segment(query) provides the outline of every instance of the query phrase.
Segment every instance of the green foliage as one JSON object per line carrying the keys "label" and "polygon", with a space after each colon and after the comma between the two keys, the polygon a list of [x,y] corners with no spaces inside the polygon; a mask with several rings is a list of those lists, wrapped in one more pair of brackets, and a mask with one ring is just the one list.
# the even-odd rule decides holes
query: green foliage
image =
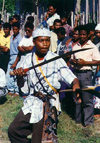
{"label": "green foliage", "polygon": [[[8,12],[13,13],[15,9],[15,0],[5,0],[5,8],[7,11]],[[0,0],[0,12],[2,9],[3,0]]]}

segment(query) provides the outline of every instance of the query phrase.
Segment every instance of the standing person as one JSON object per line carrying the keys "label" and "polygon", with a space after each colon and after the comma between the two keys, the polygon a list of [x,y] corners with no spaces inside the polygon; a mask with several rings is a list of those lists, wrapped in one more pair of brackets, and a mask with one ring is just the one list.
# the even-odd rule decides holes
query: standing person
{"label": "standing person", "polygon": [[46,15],[44,19],[49,27],[50,30],[54,29],[53,28],[53,24],[55,19],[60,19],[60,17],[56,12],[56,8],[55,4],[51,4],[48,6],[48,10]]}
{"label": "standing person", "polygon": [[56,52],[57,50],[57,43],[58,39],[57,34],[57,29],[61,27],[62,25],[61,20],[57,19],[55,20],[54,21],[53,26],[53,30],[51,32],[51,44],[49,50],[53,52]]}
{"label": "standing person", "polygon": [[[27,22],[25,25],[24,29],[25,29],[26,34],[25,35],[20,42],[18,46],[18,51],[19,51],[16,59],[13,65],[14,67],[19,66],[21,62],[24,62],[22,61],[26,58],[24,57],[31,52],[32,52],[34,44],[33,46],[33,39],[32,35],[34,27],[35,26],[31,23]],[[17,64],[18,62],[18,66]]]}
{"label": "standing person", "polygon": [[60,55],[64,54],[66,52],[67,46],[66,48],[66,43],[69,38],[69,37],[64,35],[66,34],[65,28],[61,27],[57,29],[57,36],[58,38],[57,45],[58,43],[57,48],[57,54]]}
{"label": "standing person", "polygon": [[[97,48],[91,41],[92,40],[88,40],[88,36],[89,32],[88,30],[89,30],[86,25],[81,25],[79,29],[80,41],[72,48],[73,52],[75,50],[86,48],[92,48],[92,49],[85,51],[83,51],[79,53],[75,53],[72,60],[72,64],[74,65],[74,70],[75,74],[78,78],[80,83],[80,87],[83,88],[87,86],[91,86],[92,84],[92,70],[91,66],[94,64],[100,63],[100,55]],[[94,114],[93,97],[93,95],[87,92],[82,91],[81,95],[82,103],[76,103],[76,122],[79,123],[83,123],[84,126],[92,125],[94,120],[93,118]]]}
{"label": "standing person", "polygon": [[4,36],[3,34],[0,38],[0,68],[2,68],[6,73],[7,69],[7,68],[9,60],[9,56],[10,46],[10,36],[11,38],[10,34],[11,26],[9,23],[5,23],[3,24]]}
{"label": "standing person", "polygon": [[[25,78],[25,76],[28,76],[28,93],[27,91],[25,83],[21,84],[21,89],[24,94],[28,94],[28,95],[24,102],[24,105],[21,110],[15,118],[13,122],[11,124],[8,130],[8,135],[10,139],[11,143],[28,143],[28,141],[27,136],[32,133],[32,143],[41,143],[42,141],[46,142],[57,142],[56,138],[56,134],[55,132],[56,128],[51,132],[52,128],[46,126],[48,130],[48,135],[46,140],[47,141],[43,140],[42,131],[44,131],[44,128],[43,123],[46,124],[46,121],[43,122],[44,118],[43,113],[43,107],[48,96],[52,98],[51,96],[55,97],[56,100],[52,99],[49,99],[49,107],[51,107],[51,109],[55,109],[58,113],[60,111],[60,107],[59,96],[57,93],[57,89],[60,89],[61,85],[60,80],[64,81],[70,84],[72,84],[73,90],[74,92],[78,87],[79,89],[79,84],[78,80],[74,74],[70,71],[63,59],[56,60],[50,63],[46,64],[41,67],[36,68],[31,70],[27,73],[24,72],[23,69],[29,67],[33,65],[33,66],[39,63],[47,60],[57,56],[56,54],[49,51],[50,41],[50,31],[44,28],[42,29],[36,29],[33,33],[33,37],[35,48],[35,52],[28,54],[24,62],[21,66],[23,68],[20,68],[16,70],[14,70],[14,74],[20,76],[20,80],[24,82],[23,78]],[[53,120],[52,125],[55,121]],[[54,135],[50,137],[49,135],[53,135],[52,134]],[[42,94],[44,96],[39,96]],[[51,116],[52,115],[48,113],[48,115],[50,115]],[[55,139],[53,138],[51,137],[55,137]]]}
{"label": "standing person", "polygon": [[8,65],[6,77],[7,79],[7,87],[9,91],[9,94],[13,95],[11,94],[18,95],[19,91],[18,90],[17,82],[16,81],[16,77],[14,77],[8,74],[12,71],[12,70],[16,68],[16,64],[15,66],[14,63],[18,54],[18,46],[22,38],[20,33],[19,32],[20,28],[20,24],[18,23],[14,23],[12,26],[13,31],[13,35],[11,36],[10,43],[10,59]]}
{"label": "standing person", "polygon": [[67,23],[68,17],[66,14],[62,14],[60,17],[62,24],[63,28],[64,27],[66,31],[66,36],[70,36],[73,30],[73,28]]}
{"label": "standing person", "polygon": [[16,14],[14,16],[13,14],[12,20],[12,24],[16,23],[20,23],[20,16]]}

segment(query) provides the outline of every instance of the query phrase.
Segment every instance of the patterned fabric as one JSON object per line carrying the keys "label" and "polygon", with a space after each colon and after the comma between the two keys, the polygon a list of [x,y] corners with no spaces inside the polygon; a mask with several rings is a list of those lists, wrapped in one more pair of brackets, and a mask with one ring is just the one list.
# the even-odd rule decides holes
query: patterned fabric
{"label": "patterned fabric", "polygon": [[[24,113],[24,114],[31,113],[30,123],[35,123],[39,121],[43,118],[43,102],[38,98],[34,96],[33,96],[35,92],[39,92],[39,91],[44,94],[46,94],[43,90],[40,83],[39,84],[38,78],[37,78],[34,70],[30,70],[27,74],[27,77],[24,78],[24,85],[25,86],[21,87],[21,92],[22,90],[23,94],[28,95],[24,102],[24,107],[23,105],[22,109]],[[44,74],[52,86],[56,89],[60,89],[61,85],[61,81],[65,81],[66,83],[71,84],[76,77],[70,70],[66,64],[63,59],[60,59],[44,65],[40,67],[42,68]],[[56,98],[56,100],[52,99],[50,99],[50,102],[51,106],[55,106],[58,111],[61,111],[59,99],[59,95],[55,94],[56,93],[52,90],[44,79],[38,67],[37,66],[36,71],[45,89],[48,93]],[[21,63],[20,67],[27,68],[31,66],[32,66],[32,64],[31,60],[33,60],[35,66],[37,64],[36,57],[34,53],[33,57],[31,52],[30,54],[26,56],[25,60]],[[43,58],[45,59],[40,61],[42,62],[48,60],[58,55],[49,51],[45,57]],[[27,81],[28,78],[28,83]]]}
{"label": "patterned fabric", "polygon": [[44,105],[44,121],[43,128],[42,139],[42,143],[46,143],[49,142],[54,143],[58,143],[57,138],[57,111],[55,107],[54,106],[50,108],[49,102],[45,102]]}

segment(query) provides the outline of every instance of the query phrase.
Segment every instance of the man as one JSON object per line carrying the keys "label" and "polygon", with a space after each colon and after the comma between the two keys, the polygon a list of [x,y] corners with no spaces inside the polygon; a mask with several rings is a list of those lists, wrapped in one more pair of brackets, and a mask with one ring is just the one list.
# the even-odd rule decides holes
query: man
{"label": "man", "polygon": [[[25,81],[25,77],[28,76],[28,85],[23,83],[20,88],[21,88],[21,91],[28,95],[24,102],[24,106],[23,106],[21,111],[18,114],[15,119],[10,126],[8,130],[8,133],[11,143],[28,143],[27,135],[28,136],[31,132],[32,134],[32,143],[41,143],[43,138],[42,137],[42,132],[44,127],[43,124],[43,113],[44,99],[48,97],[53,97],[57,100],[51,99],[49,99],[50,108],[51,107],[57,108],[56,109],[58,113],[60,110],[59,96],[57,93],[57,89],[60,89],[61,85],[59,80],[63,80],[65,81],[73,86],[73,91],[80,87],[79,86],[78,79],[74,75],[69,69],[63,59],[56,60],[50,63],[46,64],[41,67],[35,68],[31,70],[27,73],[24,72],[23,68],[27,68],[28,67],[33,66],[39,63],[47,60],[57,56],[56,54],[49,51],[50,41],[50,31],[44,28],[42,29],[37,29],[33,32],[33,36],[34,44],[36,48],[34,52],[27,56],[26,59],[19,69],[15,70],[14,69],[14,74],[20,76],[21,81]],[[36,96],[36,94],[41,92],[44,96],[44,98],[40,97],[41,96]],[[49,138],[45,141],[52,141],[51,137],[49,140]],[[54,131],[51,133],[50,131],[51,135]],[[48,115],[50,115],[49,112]]]}
{"label": "man", "polygon": [[[92,40],[88,40],[89,28],[85,25],[81,25],[79,29],[79,33],[80,39],[79,43],[76,44],[72,49],[72,50],[76,50],[84,48],[93,48],[89,50],[83,52],[83,51],[79,53],[75,53],[73,57],[72,62],[71,62],[74,66],[75,73],[78,78],[80,82],[80,87],[83,88],[87,86],[91,86],[92,84],[92,70],[91,66],[94,64],[100,63],[100,55],[97,48],[91,41]],[[94,120],[93,119],[94,112],[93,101],[93,95],[87,92],[83,92],[81,93],[82,103],[76,103],[76,122],[79,123],[83,123],[84,126],[92,125]]]}
{"label": "man", "polygon": [[19,91],[18,90],[17,81],[16,83],[16,78],[10,75],[9,76],[9,72],[16,68],[16,65],[14,63],[18,54],[18,46],[22,38],[20,33],[19,32],[20,28],[20,24],[18,23],[14,23],[12,26],[13,31],[13,35],[11,36],[10,43],[10,59],[8,65],[6,77],[7,79],[7,87],[9,91],[10,96],[11,94],[18,95]]}
{"label": "man", "polygon": [[55,19],[60,19],[60,17],[56,12],[56,8],[55,4],[50,4],[48,7],[48,11],[44,19],[47,23],[51,31],[53,28],[53,24]]}
{"label": "man", "polygon": [[57,34],[57,29],[61,27],[62,25],[61,20],[57,19],[55,20],[54,21],[53,26],[53,30],[51,32],[51,42],[50,49],[49,50],[53,52],[56,52],[57,50],[57,43],[58,39]]}
{"label": "man", "polygon": [[7,69],[8,63],[9,62],[9,58],[10,44],[10,36],[11,38],[10,34],[11,26],[9,23],[5,23],[3,24],[4,36],[3,34],[0,38],[0,66],[6,73]]}
{"label": "man", "polygon": [[62,24],[63,28],[64,27],[66,31],[66,36],[70,36],[73,30],[73,28],[67,23],[68,17],[66,14],[62,14],[60,17]]}
{"label": "man", "polygon": [[[33,49],[33,45],[34,47],[33,43],[33,39],[32,34],[34,27],[35,26],[31,23],[27,22],[24,27],[24,29],[26,33],[25,35],[20,42],[18,46],[18,52],[19,52],[16,59],[14,63],[14,67],[15,66],[19,66],[22,61],[24,60],[26,55],[30,53]],[[18,62],[18,65],[17,64]]]}
{"label": "man", "polygon": [[63,53],[67,52],[67,50],[66,43],[69,38],[68,36],[65,36],[66,32],[64,28],[62,27],[61,27],[57,29],[57,36],[58,38],[57,45],[58,43],[57,48],[57,54],[60,55],[65,54]]}

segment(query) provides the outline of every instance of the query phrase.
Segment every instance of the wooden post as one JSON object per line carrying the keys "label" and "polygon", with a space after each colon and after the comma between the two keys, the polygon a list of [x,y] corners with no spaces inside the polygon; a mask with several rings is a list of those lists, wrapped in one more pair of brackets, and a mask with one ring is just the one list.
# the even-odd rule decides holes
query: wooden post
{"label": "wooden post", "polygon": [[100,0],[98,0],[98,23],[100,23]]}
{"label": "wooden post", "polygon": [[71,15],[71,26],[74,27],[74,14],[72,10]]}
{"label": "wooden post", "polygon": [[95,23],[95,0],[93,0],[93,20]]}
{"label": "wooden post", "polygon": [[88,19],[89,9],[89,4],[88,0],[86,0],[86,25],[88,23]]}
{"label": "wooden post", "polygon": [[1,17],[2,21],[4,17],[4,10],[5,4],[5,0],[3,0],[2,10]]}

